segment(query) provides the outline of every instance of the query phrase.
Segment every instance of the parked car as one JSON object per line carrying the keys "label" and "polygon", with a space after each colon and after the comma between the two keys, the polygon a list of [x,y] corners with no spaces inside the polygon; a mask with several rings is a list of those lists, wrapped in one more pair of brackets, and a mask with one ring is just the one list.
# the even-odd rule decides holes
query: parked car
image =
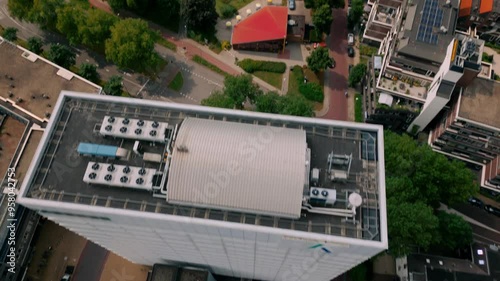
{"label": "parked car", "polygon": [[500,217],[500,209],[492,206],[490,205],[485,205],[484,208],[488,213],[495,215],[499,217]]}
{"label": "parked car", "polygon": [[74,270],[74,267],[72,266],[68,266],[65,271],[65,273],[61,279],[61,281],[70,281]]}
{"label": "parked car", "polygon": [[354,57],[355,54],[354,49],[353,47],[349,46],[347,52],[348,50],[348,56],[350,57]]}
{"label": "parked car", "polygon": [[332,57],[331,63],[328,65],[328,68],[332,68],[331,69],[335,67],[335,62]]}
{"label": "parked car", "polygon": [[354,45],[354,35],[351,33],[349,33],[348,36],[348,45],[350,46]]}
{"label": "parked car", "polygon": [[295,4],[295,0],[289,0],[289,9],[291,10],[295,10],[296,6]]}
{"label": "parked car", "polygon": [[470,197],[468,200],[468,201],[471,205],[479,207],[483,207],[484,205],[484,203],[479,199],[474,197]]}

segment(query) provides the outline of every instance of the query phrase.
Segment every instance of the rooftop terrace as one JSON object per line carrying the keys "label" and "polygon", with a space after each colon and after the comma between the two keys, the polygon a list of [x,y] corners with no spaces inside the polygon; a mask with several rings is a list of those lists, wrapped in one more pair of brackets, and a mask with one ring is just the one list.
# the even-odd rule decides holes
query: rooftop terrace
{"label": "rooftop terrace", "polygon": [[[382,157],[383,144],[377,139],[382,136],[381,126],[331,121],[316,119],[217,109],[105,96],[89,95],[65,92],[58,101],[57,110],[49,124],[39,148],[40,154],[34,160],[26,181],[23,183],[22,196],[37,199],[158,213],[288,229],[309,232],[335,235],[353,238],[380,241],[380,209],[385,207],[384,189],[385,189]],[[306,161],[306,165],[319,169],[319,179],[316,185],[336,194],[336,201],[330,208],[349,210],[348,197],[355,192],[361,195],[362,201],[354,217],[347,220],[345,216],[318,213],[302,210],[300,218],[296,219],[244,212],[233,209],[206,208],[168,203],[166,199],[161,197],[160,190],[146,191],[120,187],[113,187],[85,184],[83,180],[89,161],[96,161],[121,165],[137,166],[165,171],[169,164],[166,159],[160,163],[145,162],[142,158],[133,154],[127,159],[99,159],[94,157],[80,156],[77,152],[77,147],[80,142],[85,142],[119,146],[124,149],[133,150],[134,140],[118,139],[100,136],[98,128],[104,117],[109,115],[165,122],[174,127],[184,121],[187,117],[212,120],[220,122],[252,124],[264,128],[289,128],[305,132],[307,146],[310,150],[310,161]],[[348,176],[343,182],[332,181],[329,174],[328,155],[332,153],[340,155],[352,155]],[[151,144],[143,143],[144,152],[163,154],[170,149],[169,143]],[[190,151],[194,148],[176,146],[177,150]],[[280,167],[275,167],[276,173],[283,176]],[[309,195],[309,186],[303,190],[305,195]],[[255,158],[260,156],[257,148]],[[175,149],[172,158],[177,157]],[[168,173],[164,179],[168,183]],[[162,190],[167,187],[164,183]]]}
{"label": "rooftop terrace", "polygon": [[500,131],[500,83],[494,80],[482,78],[478,77],[464,90],[460,98],[460,102],[458,116],[466,119],[484,124],[496,128]]}
{"label": "rooftop terrace", "polygon": [[42,119],[49,116],[61,90],[78,91],[90,93],[100,93],[101,87],[90,82],[20,47],[6,41],[0,37],[0,98],[4,99],[8,99]]}

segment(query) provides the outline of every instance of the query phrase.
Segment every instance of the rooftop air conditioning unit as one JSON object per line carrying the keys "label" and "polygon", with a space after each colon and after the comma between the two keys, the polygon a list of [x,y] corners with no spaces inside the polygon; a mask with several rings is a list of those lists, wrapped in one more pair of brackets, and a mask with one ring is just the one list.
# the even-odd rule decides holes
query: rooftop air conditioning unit
{"label": "rooftop air conditioning unit", "polygon": [[151,128],[158,128],[159,127],[159,123],[156,121],[154,121],[151,126],[153,127]]}
{"label": "rooftop air conditioning unit", "polygon": [[334,204],[336,201],[336,190],[332,189],[328,189],[312,187],[310,191],[310,197],[311,203],[320,204],[320,205],[329,204]]}
{"label": "rooftop air conditioning unit", "polygon": [[149,135],[153,137],[157,135],[157,131],[155,130],[151,130],[149,133]]}
{"label": "rooftop air conditioning unit", "polygon": [[128,181],[128,177],[124,176],[123,175],[120,179],[120,182],[123,183],[127,183]]}
{"label": "rooftop air conditioning unit", "polygon": [[142,176],[146,174],[146,169],[142,168],[138,171],[138,174]]}
{"label": "rooftop air conditioning unit", "polygon": [[126,133],[127,132],[127,128],[125,127],[121,127],[120,130],[121,133]]}
{"label": "rooftop air conditioning unit", "polygon": [[137,122],[137,126],[142,127],[143,126],[145,122],[142,120],[138,120]]}
{"label": "rooftop air conditioning unit", "polygon": [[107,175],[103,178],[107,181],[111,181],[112,179],[112,175],[110,174]]}
{"label": "rooftop air conditioning unit", "polygon": [[107,171],[110,172],[116,171],[115,170],[115,168],[113,164],[111,164],[107,167]]}
{"label": "rooftop air conditioning unit", "polygon": [[122,120],[122,124],[124,125],[128,125],[130,122],[131,121],[127,118],[125,118]]}
{"label": "rooftop air conditioning unit", "polygon": [[123,168],[123,173],[128,174],[131,170],[129,166],[127,166]]}
{"label": "rooftop air conditioning unit", "polygon": [[92,169],[94,170],[98,170],[100,167],[101,166],[97,163],[95,163],[92,165]]}
{"label": "rooftop air conditioning unit", "polygon": [[142,133],[142,129],[138,128],[136,128],[134,132],[135,132],[136,135],[140,135]]}
{"label": "rooftop air conditioning unit", "polygon": [[109,122],[107,123],[114,123],[115,119],[115,118],[111,116],[112,117],[109,117],[107,121]]}
{"label": "rooftop air conditioning unit", "polygon": [[113,127],[111,125],[107,125],[105,128],[105,130],[109,132],[112,131]]}
{"label": "rooftop air conditioning unit", "polygon": [[141,185],[144,183],[144,182],[143,178],[137,178],[136,180],[136,184]]}
{"label": "rooftop air conditioning unit", "polygon": [[88,179],[93,179],[91,180],[96,179],[97,175],[97,174],[93,172],[91,173],[90,173],[88,177],[90,178]]}

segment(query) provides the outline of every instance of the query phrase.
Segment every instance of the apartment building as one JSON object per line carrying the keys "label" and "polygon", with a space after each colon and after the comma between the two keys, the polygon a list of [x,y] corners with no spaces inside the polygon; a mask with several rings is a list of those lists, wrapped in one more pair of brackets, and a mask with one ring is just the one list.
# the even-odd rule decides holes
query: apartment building
{"label": "apartment building", "polygon": [[329,280],[388,248],[386,214],[383,136],[382,126],[211,108],[69,92],[62,92],[18,196],[19,203],[121,256],[135,263],[148,265],[165,264],[203,268],[215,274],[261,280]]}
{"label": "apartment building", "polygon": [[500,42],[500,2],[493,0],[460,0],[459,17],[457,25],[457,29],[464,31],[468,30],[470,28],[475,28],[477,31],[481,39],[491,42],[499,44]]}

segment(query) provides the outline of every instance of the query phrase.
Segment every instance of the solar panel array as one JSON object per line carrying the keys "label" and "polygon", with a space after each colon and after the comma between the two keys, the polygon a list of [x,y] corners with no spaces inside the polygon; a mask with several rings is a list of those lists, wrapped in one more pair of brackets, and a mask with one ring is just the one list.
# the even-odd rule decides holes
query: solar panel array
{"label": "solar panel array", "polygon": [[441,27],[443,18],[443,10],[439,6],[439,0],[426,0],[422,11],[422,15],[417,36],[417,41],[436,45],[438,42],[438,34],[432,32],[435,28],[439,29]]}

